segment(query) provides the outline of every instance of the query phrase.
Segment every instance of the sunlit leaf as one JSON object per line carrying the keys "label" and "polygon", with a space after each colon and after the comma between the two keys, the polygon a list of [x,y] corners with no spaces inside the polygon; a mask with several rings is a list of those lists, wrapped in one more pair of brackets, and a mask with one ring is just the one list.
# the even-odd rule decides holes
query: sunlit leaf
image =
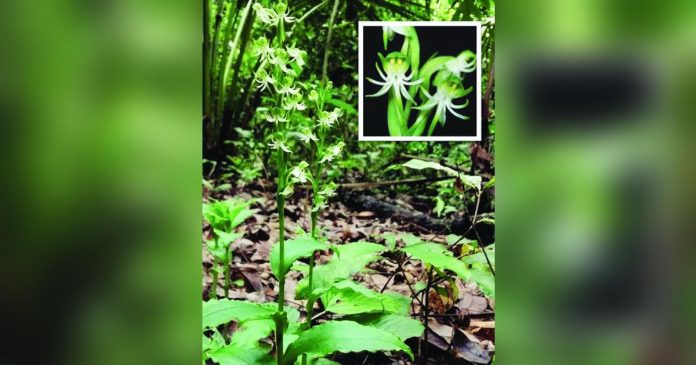
{"label": "sunlit leaf", "polygon": [[299,338],[290,345],[285,355],[284,364],[293,364],[300,355],[305,353],[321,357],[337,352],[345,353],[366,351],[370,352],[395,351],[403,351],[413,360],[413,355],[411,350],[402,340],[390,333],[375,327],[362,325],[352,321],[330,321],[312,328],[302,333]]}

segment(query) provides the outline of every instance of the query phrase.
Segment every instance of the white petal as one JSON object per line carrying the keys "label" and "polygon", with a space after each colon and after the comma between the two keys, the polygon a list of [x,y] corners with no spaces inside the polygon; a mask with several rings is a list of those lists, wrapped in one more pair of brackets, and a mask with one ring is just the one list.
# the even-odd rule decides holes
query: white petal
{"label": "white petal", "polygon": [[464,104],[459,105],[455,104],[450,101],[449,104],[450,107],[456,109],[461,109],[469,105],[469,100],[467,99]]}
{"label": "white petal", "polygon": [[366,79],[372,83],[378,85],[382,86],[388,83],[386,82],[382,82],[374,80],[368,77]]}
{"label": "white petal", "polygon": [[385,73],[382,72],[377,62],[376,65],[375,63],[376,67],[376,68],[380,76],[385,80],[389,79],[388,78],[385,74]]}
{"label": "white petal", "polygon": [[420,106],[414,107],[414,109],[424,110],[428,110],[433,108],[434,107],[438,104],[436,101],[431,100],[426,103]]}
{"label": "white petal", "polygon": [[409,85],[416,85],[421,83],[424,81],[421,79],[418,80],[409,82],[403,82],[404,84]]}
{"label": "white petal", "polygon": [[448,105],[447,108],[450,112],[451,113],[456,117],[460,119],[465,120],[469,119],[469,118],[460,114],[459,114],[456,112]]}
{"label": "white petal", "polygon": [[381,96],[385,94],[390,90],[391,86],[391,85],[387,84],[389,85],[384,85],[377,93],[370,95],[366,95],[369,97],[376,97]]}
{"label": "white petal", "polygon": [[415,102],[410,95],[403,84],[401,86],[400,84],[400,89],[406,99],[415,104]]}

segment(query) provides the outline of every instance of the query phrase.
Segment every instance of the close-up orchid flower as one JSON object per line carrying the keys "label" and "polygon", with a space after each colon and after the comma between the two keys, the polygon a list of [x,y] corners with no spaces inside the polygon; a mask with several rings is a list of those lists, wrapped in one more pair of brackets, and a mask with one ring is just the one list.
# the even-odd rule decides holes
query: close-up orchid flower
{"label": "close-up orchid flower", "polygon": [[395,97],[400,99],[402,95],[409,101],[414,102],[405,86],[416,85],[422,82],[422,80],[412,80],[414,72],[407,76],[406,74],[409,68],[409,61],[404,55],[399,52],[394,52],[389,54],[385,57],[379,54],[384,72],[381,71],[378,64],[376,69],[382,78],[382,81],[377,81],[367,77],[367,80],[382,87],[379,91],[372,95],[368,95],[368,97],[376,97],[386,94],[390,89],[394,91]]}
{"label": "close-up orchid flower", "polygon": [[423,110],[429,110],[435,108],[439,118],[443,124],[446,120],[446,111],[448,111],[461,120],[466,120],[470,118],[459,114],[454,110],[465,108],[469,103],[467,99],[464,104],[458,105],[453,102],[454,99],[463,97],[471,93],[472,87],[465,90],[458,79],[453,79],[442,83],[437,88],[437,92],[433,95],[429,94],[425,89],[422,90],[427,98],[427,102],[420,106],[413,108]]}

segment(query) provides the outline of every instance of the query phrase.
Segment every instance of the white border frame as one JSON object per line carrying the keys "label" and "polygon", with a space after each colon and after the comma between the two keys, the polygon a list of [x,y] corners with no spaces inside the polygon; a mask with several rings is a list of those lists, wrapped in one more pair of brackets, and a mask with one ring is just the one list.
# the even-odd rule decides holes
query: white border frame
{"label": "white border frame", "polygon": [[[475,21],[359,21],[358,24],[358,57],[359,63],[358,73],[359,77],[358,90],[358,107],[359,141],[481,141],[482,137],[481,104],[481,22]],[[395,137],[389,136],[363,136],[363,80],[364,76],[363,71],[363,26],[391,26],[472,26],[476,28],[476,82],[477,88],[476,103],[477,107],[476,124],[476,136],[466,136],[462,137],[452,136],[399,136]]]}

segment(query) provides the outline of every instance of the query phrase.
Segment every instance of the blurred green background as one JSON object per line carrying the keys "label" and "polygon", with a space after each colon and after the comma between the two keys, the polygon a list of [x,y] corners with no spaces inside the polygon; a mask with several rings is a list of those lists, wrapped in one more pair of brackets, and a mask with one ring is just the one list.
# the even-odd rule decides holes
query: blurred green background
{"label": "blurred green background", "polygon": [[2,291],[5,310],[3,349],[0,364],[194,364],[200,362],[200,231],[201,133],[200,121],[201,79],[200,42],[202,10],[197,2],[127,1],[66,1],[4,2],[0,11],[3,44],[1,75],[3,122],[3,238]]}
{"label": "blurred green background", "polygon": [[[3,213],[0,228],[3,244],[2,283],[5,340],[0,362],[10,364],[190,364],[200,361],[201,28],[201,6],[198,2],[130,1],[5,2],[0,11],[0,102],[2,106]],[[696,3],[686,1],[538,0],[499,3],[496,59],[497,167],[497,359],[502,364],[694,364],[695,322],[693,224],[695,176],[693,159],[696,82]],[[631,68],[643,93],[622,109],[549,113],[550,105],[525,83],[531,78],[543,87],[547,81],[537,66],[545,61],[566,72]],[[579,104],[592,102],[612,81],[599,82]]]}

